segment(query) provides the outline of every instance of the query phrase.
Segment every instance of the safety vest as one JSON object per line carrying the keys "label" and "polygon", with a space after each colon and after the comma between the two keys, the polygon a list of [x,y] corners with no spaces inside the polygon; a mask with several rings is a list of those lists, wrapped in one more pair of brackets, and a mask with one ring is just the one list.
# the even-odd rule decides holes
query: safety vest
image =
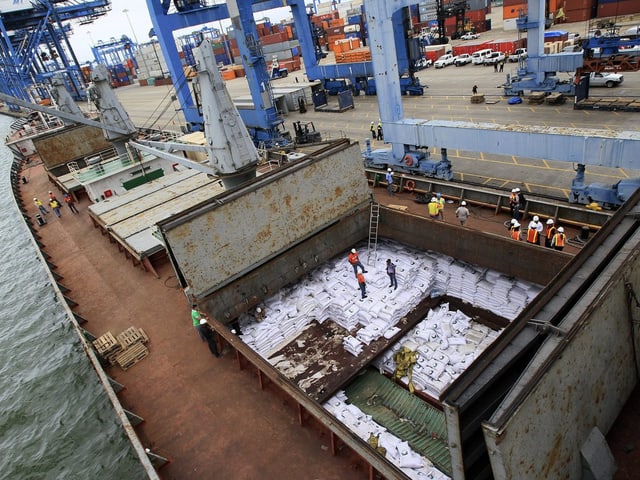
{"label": "safety vest", "polygon": [[428,211],[430,216],[435,217],[437,216],[440,208],[439,204],[436,202],[430,202],[428,205]]}
{"label": "safety vest", "polygon": [[515,240],[520,240],[520,229],[512,228],[510,234],[511,238]]}
{"label": "safety vest", "polygon": [[350,264],[355,265],[359,260],[359,255],[356,253],[350,253],[348,257],[348,260]]}
{"label": "safety vest", "polygon": [[444,198],[441,198],[437,200],[438,206],[438,210],[440,210],[444,209],[445,202]]}
{"label": "safety vest", "polygon": [[517,193],[511,193],[509,202],[511,206],[519,203],[519,198]]}
{"label": "safety vest", "polygon": [[552,226],[546,228],[545,236],[550,241],[556,233],[556,229],[555,226],[552,225]]}
{"label": "safety vest", "polygon": [[365,282],[364,276],[360,273],[357,274],[357,279],[359,283],[360,284],[364,284]]}
{"label": "safety vest", "polygon": [[527,242],[530,243],[537,243],[538,239],[538,232],[536,228],[529,228],[527,234]]}
{"label": "safety vest", "polygon": [[565,246],[566,236],[564,233],[556,233],[554,237],[554,242],[555,240],[554,246],[557,247],[563,247]]}

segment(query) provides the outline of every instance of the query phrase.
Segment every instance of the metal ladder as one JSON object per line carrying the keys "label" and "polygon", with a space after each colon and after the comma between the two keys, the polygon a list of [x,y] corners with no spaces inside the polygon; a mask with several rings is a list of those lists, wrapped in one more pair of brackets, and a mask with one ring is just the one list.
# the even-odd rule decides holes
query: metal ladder
{"label": "metal ladder", "polygon": [[373,202],[372,201],[370,211],[370,221],[369,232],[368,249],[367,266],[371,265],[371,260],[373,256],[373,262],[375,263],[377,256],[377,245],[378,233],[379,215],[380,207],[379,203]]}

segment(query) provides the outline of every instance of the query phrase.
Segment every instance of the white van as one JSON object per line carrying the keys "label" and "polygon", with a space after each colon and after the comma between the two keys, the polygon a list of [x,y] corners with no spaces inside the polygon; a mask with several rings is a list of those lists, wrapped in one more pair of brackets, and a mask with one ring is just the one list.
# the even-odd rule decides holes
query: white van
{"label": "white van", "polygon": [[472,59],[472,64],[477,65],[482,65],[484,61],[485,56],[493,52],[493,50],[491,49],[483,49],[475,52],[471,55]]}

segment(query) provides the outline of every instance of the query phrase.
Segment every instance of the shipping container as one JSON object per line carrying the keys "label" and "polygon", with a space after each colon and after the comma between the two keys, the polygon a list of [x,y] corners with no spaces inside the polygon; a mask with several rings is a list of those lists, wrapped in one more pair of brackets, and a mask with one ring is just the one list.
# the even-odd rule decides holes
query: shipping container
{"label": "shipping container", "polygon": [[[503,8],[505,7],[509,7],[518,6],[523,4],[522,0],[503,0]],[[525,2],[524,2],[525,4],[527,3]]]}
{"label": "shipping container", "polygon": [[611,17],[615,16],[636,14],[640,13],[640,2],[637,0],[621,0],[609,2],[605,2],[605,0],[599,0],[597,7],[597,17]]}
{"label": "shipping container", "polygon": [[527,12],[527,3],[522,3],[522,2],[515,5],[503,7],[503,19],[513,19],[519,16],[521,12]]}
{"label": "shipping container", "polygon": [[487,46],[484,48],[490,48],[497,51],[507,54],[512,54],[517,48],[526,48],[526,38],[521,38],[520,40],[504,39],[495,40],[487,42]]}
{"label": "shipping container", "polygon": [[592,9],[596,4],[596,0],[563,0],[562,2],[558,2],[558,8],[563,7],[565,11],[569,10],[573,10]]}
{"label": "shipping container", "polygon": [[475,42],[465,42],[461,44],[457,45],[453,47],[453,54],[456,55],[467,53],[465,54],[471,54],[477,51],[482,49],[491,48],[490,46],[487,46],[489,42],[487,41],[477,41]]}
{"label": "shipping container", "polygon": [[578,10],[564,10],[565,17],[566,21],[571,22],[586,21],[592,18],[593,9],[589,8]]}

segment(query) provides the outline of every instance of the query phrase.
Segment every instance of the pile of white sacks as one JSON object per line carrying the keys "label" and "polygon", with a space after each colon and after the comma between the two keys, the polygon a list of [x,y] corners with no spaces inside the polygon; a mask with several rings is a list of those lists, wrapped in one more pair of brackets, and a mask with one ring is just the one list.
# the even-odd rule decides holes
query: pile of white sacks
{"label": "pile of white sacks", "polygon": [[[389,338],[395,334],[397,322],[429,294],[435,292],[446,293],[475,306],[486,309],[509,320],[514,319],[518,314],[540,290],[539,286],[512,278],[484,268],[467,264],[442,254],[414,250],[394,242],[379,242],[377,252],[377,260],[368,262],[366,250],[360,251],[361,259],[369,271],[365,275],[368,296],[363,301],[352,267],[347,260],[347,253],[342,257],[332,259],[316,269],[294,286],[280,291],[265,301],[266,318],[262,322],[242,325],[243,341],[264,357],[268,358],[295,338],[314,320],[321,323],[330,318],[352,334],[344,342],[345,349],[357,356],[366,344],[383,335]],[[396,266],[396,274],[399,287],[395,290],[390,287],[385,267],[388,257]]]}
{"label": "pile of white sacks", "polygon": [[406,441],[403,441],[372,420],[371,416],[366,414],[353,404],[347,404],[348,400],[344,391],[340,391],[324,404],[324,408],[332,414],[345,425],[366,442],[372,434],[378,438],[378,445],[386,449],[385,457],[390,462],[402,470],[409,478],[417,480],[448,480],[448,476],[438,470],[429,460],[413,450]]}
{"label": "pile of white sacks", "polygon": [[[429,294],[445,293],[512,321],[539,292],[542,287],[480,267],[468,264],[438,253],[417,251],[393,242],[379,242],[377,250],[377,260],[368,262],[366,250],[360,251],[361,259],[369,272],[365,274],[368,297],[363,300],[353,270],[345,255],[327,262],[293,287],[282,290],[264,302],[266,317],[261,323],[242,324],[242,340],[266,359],[292,341],[314,320],[321,323],[330,318],[351,333],[342,340],[344,349],[356,357],[372,341],[381,336],[390,338],[398,332],[397,322]],[[415,388],[436,397],[497,337],[498,333],[474,321],[459,311],[450,311],[447,303],[429,312],[428,316],[375,362],[377,367],[391,373],[395,370],[392,358],[394,352],[404,346],[419,353],[413,369],[413,383]],[[344,392],[340,392],[325,403],[325,408],[366,441],[371,433],[380,436],[379,441],[387,450],[387,459],[400,467],[412,479],[448,479],[430,461],[413,451],[408,445],[392,435],[353,405],[347,404]],[[386,268],[386,259],[391,259],[396,266],[398,289],[390,288]],[[271,361],[276,364],[282,359],[279,355]]]}

